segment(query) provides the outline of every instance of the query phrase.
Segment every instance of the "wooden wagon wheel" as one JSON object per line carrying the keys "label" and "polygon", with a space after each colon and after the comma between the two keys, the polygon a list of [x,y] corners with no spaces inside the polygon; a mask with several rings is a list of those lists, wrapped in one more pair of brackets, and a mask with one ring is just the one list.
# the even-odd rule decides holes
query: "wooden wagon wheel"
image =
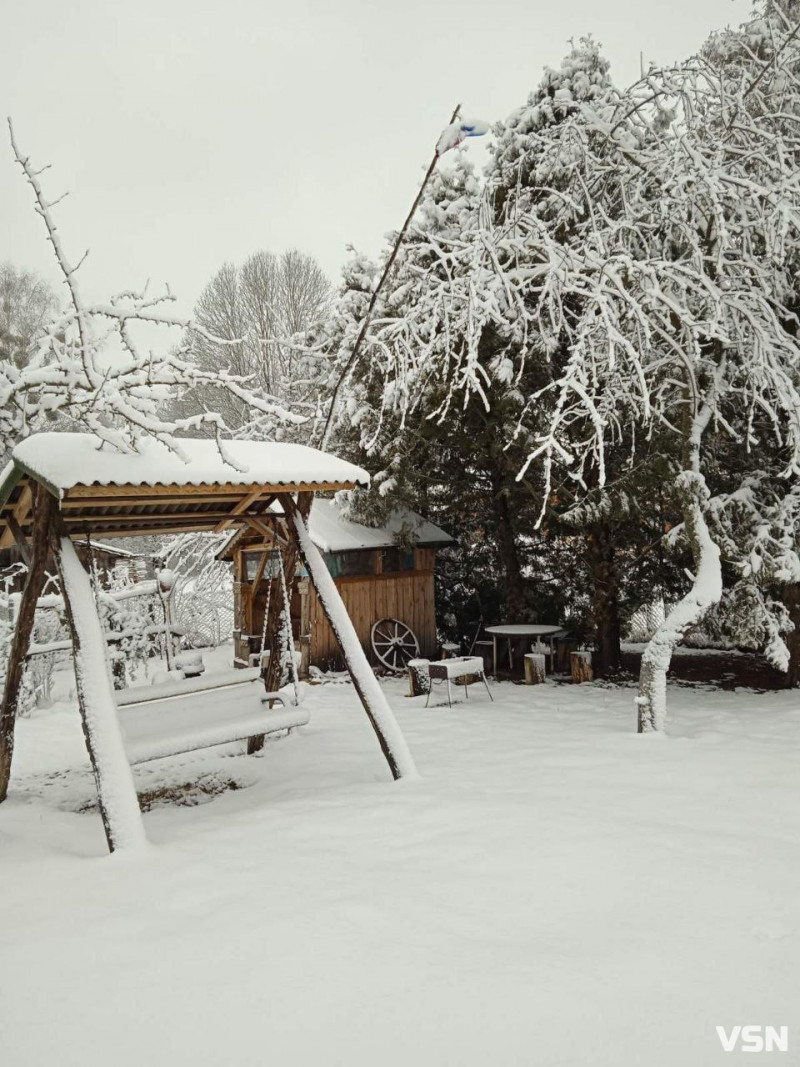
{"label": "wooden wagon wheel", "polygon": [[419,656],[419,644],[413,631],[402,621],[388,617],[377,622],[371,628],[371,643],[373,652],[382,665],[393,671],[405,671],[409,661]]}

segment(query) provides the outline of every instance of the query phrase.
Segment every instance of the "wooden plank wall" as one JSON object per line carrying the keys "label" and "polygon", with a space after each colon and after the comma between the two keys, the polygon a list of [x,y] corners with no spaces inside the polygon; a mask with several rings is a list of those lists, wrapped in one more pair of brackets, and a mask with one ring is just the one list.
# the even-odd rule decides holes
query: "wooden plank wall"
{"label": "wooden plank wall", "polygon": [[[372,624],[384,618],[396,618],[410,626],[420,643],[420,655],[434,657],[438,646],[436,631],[434,592],[434,549],[416,549],[415,571],[336,579],[336,584],[361,642],[371,662],[377,664],[372,652],[370,640]],[[341,669],[342,663],[337,643],[327,623],[312,586],[310,593],[311,648],[310,663],[323,669]]]}

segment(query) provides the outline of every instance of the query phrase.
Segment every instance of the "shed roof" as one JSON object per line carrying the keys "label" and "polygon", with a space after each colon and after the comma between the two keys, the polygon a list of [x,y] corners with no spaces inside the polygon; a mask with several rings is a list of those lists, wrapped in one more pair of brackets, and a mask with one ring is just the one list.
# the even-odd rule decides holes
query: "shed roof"
{"label": "shed roof", "polygon": [[180,455],[152,437],[139,440],[136,452],[121,452],[88,433],[43,433],[30,436],[13,450],[12,460],[0,477],[0,547],[13,542],[13,528],[26,533],[31,521],[31,482],[36,481],[62,500],[62,515],[70,535],[109,538],[117,536],[218,530],[266,515],[276,493],[341,489],[369,485],[369,476],[365,470],[337,457],[303,445],[252,441],[226,441],[224,459],[213,439],[177,439]]}
{"label": "shed roof", "polygon": [[408,531],[413,541],[420,546],[443,546],[453,543],[453,538],[440,528],[409,509],[397,509],[391,513],[385,525],[373,528],[343,517],[335,500],[317,498],[313,503],[309,519],[309,531],[313,541],[322,552],[331,552],[390,547],[396,544],[399,534]]}
{"label": "shed roof", "polygon": [[[407,531],[415,543],[422,547],[444,547],[455,542],[449,534],[414,511],[402,508],[393,511],[386,524],[378,527],[370,527],[343,517],[335,499],[314,498],[308,521],[309,533],[314,544],[325,553],[345,551],[388,548],[396,545],[399,533]],[[238,530],[233,532],[217,554],[218,558],[229,558],[235,543],[242,537],[248,535],[246,531]],[[272,504],[273,513],[282,514],[279,505]],[[259,537],[256,532],[251,537]]]}

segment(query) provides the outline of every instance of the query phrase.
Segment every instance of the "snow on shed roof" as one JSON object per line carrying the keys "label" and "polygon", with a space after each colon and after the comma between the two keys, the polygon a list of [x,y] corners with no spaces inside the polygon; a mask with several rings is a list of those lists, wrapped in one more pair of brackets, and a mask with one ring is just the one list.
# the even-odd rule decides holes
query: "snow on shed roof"
{"label": "snow on shed roof", "polygon": [[[344,518],[335,500],[316,497],[313,501],[308,521],[309,533],[314,544],[323,552],[333,552],[394,547],[397,543],[396,535],[403,530],[409,530],[415,543],[423,547],[444,546],[455,543],[453,538],[443,530],[410,509],[396,509],[391,515],[386,525],[374,528]],[[217,558],[227,558],[227,554],[239,538],[247,535],[247,530],[233,530],[217,553]],[[273,503],[271,510],[276,513],[283,514],[279,504]]]}
{"label": "snow on shed roof", "polygon": [[213,439],[177,439],[183,458],[152,437],[140,439],[135,453],[122,453],[107,445],[101,448],[98,437],[85,433],[38,433],[16,445],[12,453],[15,464],[56,490],[66,490],[76,486],[105,485],[155,486],[220,484],[243,485],[344,484],[369,485],[369,475],[361,468],[330,454],[299,444],[251,441],[225,441],[224,447],[234,466],[223,459]]}
{"label": "snow on shed roof", "polygon": [[318,498],[313,502],[309,520],[309,532],[314,543],[322,552],[331,552],[390,547],[397,543],[397,535],[406,529],[410,532],[412,541],[422,546],[453,544],[453,538],[440,528],[409,509],[398,509],[391,513],[386,525],[374,528],[343,518],[335,500]]}

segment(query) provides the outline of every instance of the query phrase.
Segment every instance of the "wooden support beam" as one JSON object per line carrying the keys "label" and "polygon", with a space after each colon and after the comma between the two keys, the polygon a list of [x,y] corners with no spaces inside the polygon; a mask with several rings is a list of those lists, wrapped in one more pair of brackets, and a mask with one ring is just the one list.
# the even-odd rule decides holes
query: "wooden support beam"
{"label": "wooden support beam", "polygon": [[81,498],[101,497],[108,501],[118,499],[135,498],[144,496],[170,498],[177,495],[195,497],[210,497],[216,494],[233,495],[238,499],[247,494],[257,492],[262,495],[299,492],[332,491],[355,488],[356,482],[320,482],[318,483],[286,484],[275,484],[253,483],[248,484],[226,483],[191,485],[116,485],[90,486],[78,485],[64,491],[66,498],[71,500]]}
{"label": "wooden support beam", "polygon": [[[234,517],[241,514],[246,511],[255,503],[262,498],[265,494],[259,490],[248,494],[242,498],[230,509],[229,516],[218,523],[213,532],[218,533],[222,532],[230,526]],[[266,503],[267,507],[274,498],[274,493]]]}
{"label": "wooden support beam", "polygon": [[[118,538],[137,536],[153,536],[167,534],[210,532],[210,525],[196,522],[192,524],[173,524],[137,526],[128,526],[120,525],[110,529],[97,530],[92,527],[92,532],[103,541],[108,541]],[[68,535],[74,540],[85,540],[86,534],[86,526],[84,522],[80,527],[68,525]]]}
{"label": "wooden support beam", "polygon": [[113,687],[107,664],[105,639],[88,575],[80,562],[73,544],[58,523],[53,526],[51,540],[60,577],[66,617],[72,641],[77,694],[84,735],[96,783],[100,811],[109,851],[144,846],[146,839],[132,774],[125,750],[116,708]]}
{"label": "wooden support beam", "polygon": [[[67,496],[62,500],[62,510],[67,512],[73,509],[100,508],[129,506],[131,502],[127,497],[94,495],[88,498]],[[166,500],[163,494],[152,496],[149,487],[143,487],[141,493],[135,500],[136,505],[144,505],[164,506],[168,504],[186,504],[197,503],[197,494],[187,495],[178,490]],[[208,493],[203,497],[207,502],[217,504],[234,503],[241,498],[241,493],[217,493],[213,487],[208,487]]]}
{"label": "wooden support beam", "polygon": [[16,523],[16,530],[21,533],[21,527],[29,519],[33,498],[31,484],[25,483],[22,488],[20,497],[14,506],[13,511],[3,516],[7,528],[0,533],[0,548],[9,548],[18,538],[14,527]]}
{"label": "wooden support beam", "polygon": [[58,505],[54,497],[44,489],[38,489],[34,503],[33,529],[31,555],[27,576],[21,599],[14,633],[9,653],[2,703],[0,707],[0,802],[6,799],[10,777],[13,754],[15,726],[21,681],[34,623],[36,604],[43,588],[46,577],[45,570],[49,548],[49,531],[55,522]]}
{"label": "wooden support beam", "polygon": [[18,522],[14,515],[9,515],[6,519],[7,527],[11,532],[25,564],[30,566],[31,556],[28,543]]}
{"label": "wooden support beam", "polygon": [[275,535],[275,529],[257,517],[251,516],[247,516],[244,521],[246,525],[250,527],[270,540],[274,539]]}
{"label": "wooden support beam", "polygon": [[73,511],[65,514],[65,521],[71,526],[81,523],[91,523],[93,532],[95,527],[102,524],[113,525],[122,522],[130,522],[142,524],[162,522],[193,521],[206,521],[212,524],[229,515],[228,511],[217,508],[205,510],[189,510],[183,511],[173,510],[161,512],[122,512],[111,514],[105,509]]}
{"label": "wooden support beam", "polygon": [[286,516],[289,536],[305,566],[316,591],[320,606],[337,641],[354,685],[393,777],[416,777],[417,773],[412,756],[379,683],[374,674],[333,579],[319,551],[313,543],[307,529],[300,501],[296,504],[289,494],[280,494],[279,498]]}

